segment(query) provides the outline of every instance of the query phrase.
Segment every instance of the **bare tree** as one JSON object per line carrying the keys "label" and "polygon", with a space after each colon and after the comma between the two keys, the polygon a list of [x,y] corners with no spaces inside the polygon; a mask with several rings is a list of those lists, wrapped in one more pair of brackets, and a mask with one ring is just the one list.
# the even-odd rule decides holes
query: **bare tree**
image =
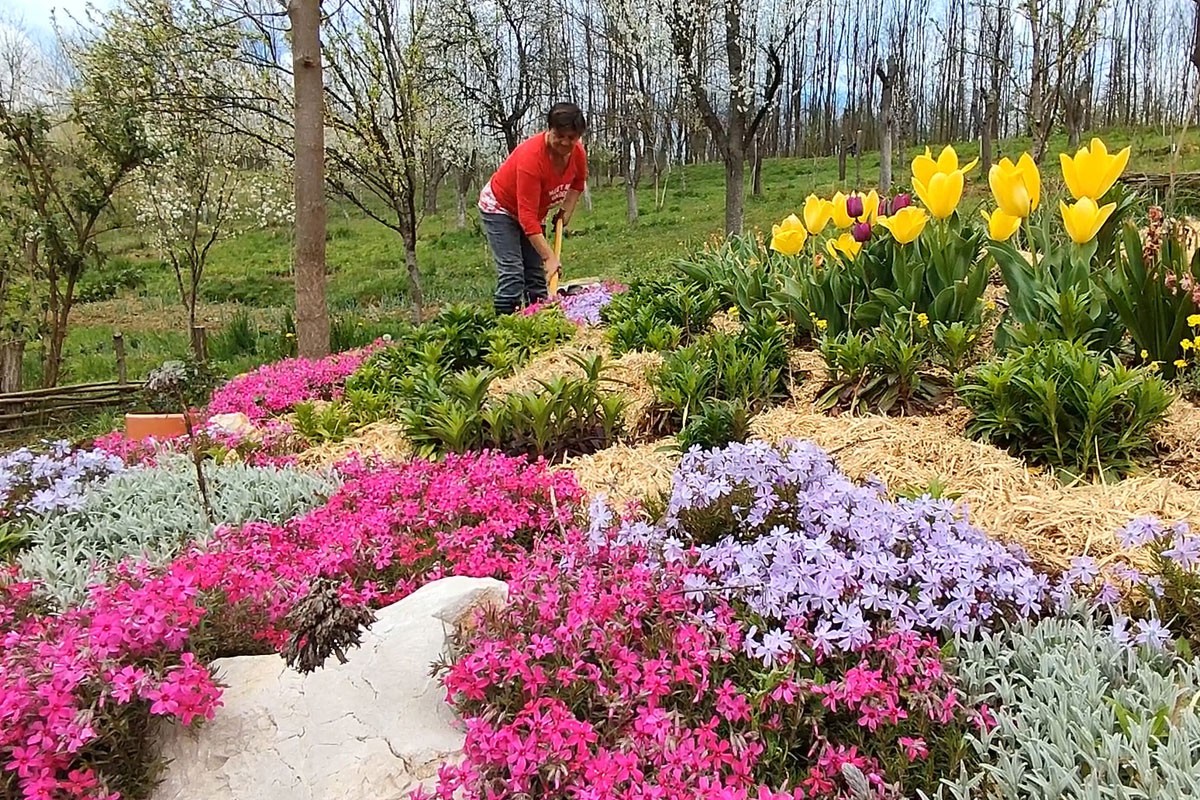
{"label": "bare tree", "polygon": [[892,151],[895,128],[895,120],[893,112],[893,95],[894,85],[899,68],[895,57],[888,57],[886,70],[881,62],[876,62],[875,71],[881,82],[880,119],[881,132],[880,145],[880,172],[879,187],[882,192],[890,191],[892,183],[893,156]]}

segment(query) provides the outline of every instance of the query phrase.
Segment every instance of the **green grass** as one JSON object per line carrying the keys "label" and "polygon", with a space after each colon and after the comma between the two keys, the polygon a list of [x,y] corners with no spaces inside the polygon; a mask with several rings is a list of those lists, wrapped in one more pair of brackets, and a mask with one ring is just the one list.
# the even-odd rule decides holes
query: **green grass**
{"label": "green grass", "polygon": [[[724,172],[719,163],[676,169],[669,177],[662,207],[656,207],[653,185],[639,189],[640,218],[633,226],[626,222],[625,188],[600,182],[592,191],[593,209],[579,208],[563,246],[564,278],[597,277],[626,280],[663,273],[674,259],[722,232],[724,208]],[[402,315],[410,299],[401,237],[343,202],[331,202],[327,235],[328,295],[332,311],[385,317]],[[278,314],[293,301],[290,230],[253,231],[214,246],[201,290],[205,302],[237,303]],[[442,197],[443,213],[423,220],[418,243],[418,255],[426,301],[434,306],[459,301],[488,302],[494,285],[493,264],[472,203],[466,231],[454,230],[453,197]],[[774,159],[763,163],[763,196],[747,196],[746,229],[768,235],[772,224],[801,207],[808,193],[825,195],[856,185],[856,161],[848,160],[846,185],[838,185],[836,158]],[[1103,136],[1110,149],[1134,145],[1129,171],[1200,170],[1200,135],[1192,133],[1174,154],[1170,138],[1156,133],[1113,131]],[[73,327],[68,338],[63,383],[110,379],[116,376],[111,324]],[[167,305],[179,302],[173,274],[160,260],[151,257],[135,232],[126,234],[116,255],[122,260],[109,282],[128,284],[126,265],[136,263],[143,270],[133,289],[122,285],[117,292],[158,299]],[[141,331],[127,323],[124,327],[130,378],[140,378],[166,358],[181,356],[187,349],[186,332]],[[1055,202],[1061,185],[1057,154],[1066,149],[1065,136],[1053,140],[1043,166],[1044,197]],[[970,173],[964,205],[968,211],[988,198],[987,179],[979,168]],[[869,188],[878,178],[879,153],[865,153],[861,161],[862,185]],[[912,157],[925,148],[910,147],[895,163],[897,187],[906,187]],[[266,358],[268,354],[245,353],[220,366],[224,372],[241,371]],[[995,155],[1015,157],[1028,146],[1028,139],[1004,142]],[[38,347],[29,346],[25,385],[36,382]],[[978,143],[956,145],[963,161],[978,155]],[[373,327],[386,332],[387,322]],[[1193,211],[1200,205],[1190,197]]]}

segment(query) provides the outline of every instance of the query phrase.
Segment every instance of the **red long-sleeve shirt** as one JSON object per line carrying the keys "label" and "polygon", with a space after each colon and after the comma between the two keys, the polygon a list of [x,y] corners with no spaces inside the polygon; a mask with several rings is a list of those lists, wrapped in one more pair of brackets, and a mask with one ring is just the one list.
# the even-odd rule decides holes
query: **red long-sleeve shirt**
{"label": "red long-sleeve shirt", "polygon": [[479,206],[482,211],[493,213],[504,213],[515,218],[525,234],[530,236],[543,232],[543,223],[551,206],[560,204],[569,190],[583,191],[587,175],[587,163],[585,150],[581,141],[576,143],[564,171],[559,172],[552,161],[545,140],[545,133],[540,133],[519,144],[492,176],[481,192]]}

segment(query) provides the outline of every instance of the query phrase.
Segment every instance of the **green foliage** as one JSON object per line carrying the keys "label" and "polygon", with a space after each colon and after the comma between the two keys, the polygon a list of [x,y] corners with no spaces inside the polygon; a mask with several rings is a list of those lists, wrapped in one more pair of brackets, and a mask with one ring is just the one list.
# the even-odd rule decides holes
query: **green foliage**
{"label": "green foliage", "polygon": [[690,417],[677,436],[677,448],[685,452],[693,447],[708,449],[723,447],[732,442],[745,442],[750,436],[750,422],[752,414],[748,405],[744,400],[711,400],[702,403],[698,412]]}
{"label": "green foliage", "polygon": [[1200,719],[1195,698],[1200,695],[1200,663],[1178,661],[1118,642],[1110,631],[1093,618],[1079,612],[1069,617],[1052,617],[1035,623],[1023,622],[1005,631],[957,642],[958,673],[972,703],[987,703],[996,716],[995,728],[967,733],[966,740],[975,757],[973,766],[948,779],[934,797],[943,800],[1057,800],[1061,798],[1113,800],[1120,798],[1182,798],[1200,795]]}
{"label": "green foliage", "polygon": [[871,298],[852,310],[856,324],[874,328],[887,313],[896,314],[908,309],[925,314],[933,324],[948,326],[959,324],[969,328],[977,328],[981,322],[983,292],[987,285],[988,265],[982,256],[985,231],[979,225],[964,225],[958,214],[946,221],[931,220],[924,234],[910,245],[900,245],[890,237],[879,237],[863,250],[850,268],[861,273]]}
{"label": "green foliage", "polygon": [[208,347],[209,354],[214,360],[226,361],[239,356],[256,354],[260,347],[260,329],[247,308],[239,308],[229,320],[210,341]]}
{"label": "green foliage", "polygon": [[936,351],[934,338],[929,329],[927,315],[903,311],[895,314],[886,313],[873,334],[849,333],[824,337],[820,344],[820,352],[826,363],[829,379],[816,401],[816,406],[823,410],[838,409],[858,413],[909,414],[930,411],[941,403],[947,393],[949,381],[932,370],[931,363]]}
{"label": "green foliage", "polygon": [[990,442],[1031,463],[1046,465],[1072,476],[1089,475],[1116,477],[1131,471],[1142,457],[1152,452],[1152,431],[1164,418],[1173,398],[1164,381],[1147,369],[1130,368],[1087,351],[1080,341],[1050,340],[978,366],[959,383],[958,395],[974,414],[966,429],[969,436]]}
{"label": "green foliage", "polygon": [[[1160,246],[1148,252],[1136,225],[1127,222],[1114,270],[1097,272],[1097,279],[1120,318],[1121,325],[1130,332],[1136,349],[1147,353],[1147,361],[1158,362],[1166,378],[1172,378],[1178,370],[1174,362],[1186,356],[1179,343],[1189,335],[1187,319],[1200,311],[1190,289],[1200,284],[1200,249],[1189,260],[1179,230],[1162,231],[1161,224],[1152,216],[1148,238]],[[1161,220],[1161,210],[1156,216]]]}
{"label": "green foliage", "polygon": [[621,433],[626,400],[619,394],[601,392],[606,366],[601,356],[587,357],[578,354],[571,359],[583,370],[583,377],[558,377],[539,382],[540,391],[513,394],[499,400],[487,392],[495,373],[482,369],[461,372],[442,382],[429,377],[418,381],[412,403],[400,413],[407,435],[419,452],[426,455],[473,450],[492,449],[515,455],[521,454],[556,461],[570,455],[587,454],[613,444]]}
{"label": "green foliage", "polygon": [[[55,515],[36,522],[28,528],[29,547],[17,559],[23,573],[44,583],[49,595],[62,602],[79,598],[90,580],[124,558],[145,556],[153,563],[165,563],[190,541],[203,541],[211,533],[195,482],[194,467],[185,456],[160,457],[158,466],[122,472],[87,490],[81,510]],[[322,503],[335,488],[330,476],[281,468],[261,468],[238,465],[205,466],[216,525],[235,525],[253,521],[283,522]]]}
{"label": "green foliage", "polygon": [[724,239],[714,245],[709,243],[686,258],[674,262],[674,266],[696,287],[716,289],[718,306],[737,308],[741,316],[750,316],[771,302],[770,296],[772,288],[776,285],[779,264],[761,240],[754,236],[736,235]]}
{"label": "green foliage", "polygon": [[1009,242],[990,242],[988,250],[1000,268],[1007,288],[1008,304],[995,335],[995,347],[1002,351],[1055,339],[1079,342],[1091,349],[1106,352],[1116,349],[1124,333],[1117,314],[1102,288],[1093,281],[1091,263],[1098,249],[1096,240],[1084,246],[1055,244],[1044,230],[1032,229],[1037,248],[1032,263]]}
{"label": "green foliage", "polygon": [[690,343],[708,329],[712,318],[722,305],[718,286],[694,286],[674,280],[660,280],[635,282],[626,292],[618,293],[601,311],[601,318],[608,328],[606,334],[614,355],[619,356],[627,352],[640,350],[665,351]]}
{"label": "green foliage", "polygon": [[656,400],[656,407],[651,414],[653,427],[660,432],[677,432],[687,428],[693,415],[702,413],[702,409],[712,401],[726,401],[752,414],[774,403],[786,394],[787,349],[785,332],[774,316],[761,313],[744,322],[742,331],[735,335],[722,332],[708,333],[692,345],[668,354],[651,380]]}
{"label": "green foliage", "polygon": [[95,302],[112,299],[118,296],[122,290],[136,289],[144,284],[144,270],[126,257],[114,257],[83,274],[77,286],[75,297],[81,303]]}

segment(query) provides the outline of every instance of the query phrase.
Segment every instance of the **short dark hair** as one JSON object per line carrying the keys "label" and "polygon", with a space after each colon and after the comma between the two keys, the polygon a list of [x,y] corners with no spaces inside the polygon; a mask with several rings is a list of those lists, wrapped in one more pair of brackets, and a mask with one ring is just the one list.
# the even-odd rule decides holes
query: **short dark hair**
{"label": "short dark hair", "polygon": [[570,131],[582,135],[587,129],[586,119],[582,111],[576,104],[568,102],[560,102],[553,105],[547,114],[547,123],[550,128],[556,131]]}

